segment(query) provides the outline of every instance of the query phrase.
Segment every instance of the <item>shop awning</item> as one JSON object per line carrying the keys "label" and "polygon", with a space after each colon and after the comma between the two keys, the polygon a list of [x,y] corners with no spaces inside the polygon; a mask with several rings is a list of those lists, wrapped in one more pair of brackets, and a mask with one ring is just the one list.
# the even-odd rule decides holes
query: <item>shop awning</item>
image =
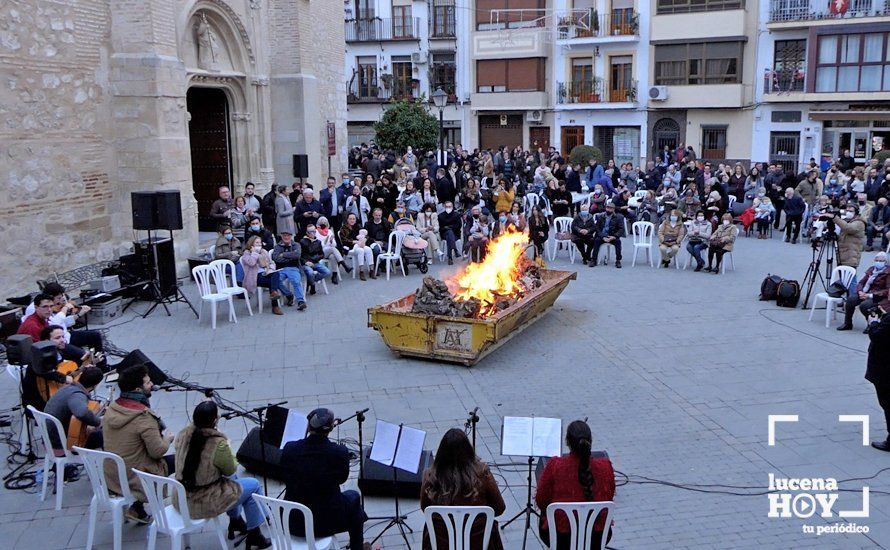
{"label": "shop awning", "polygon": [[817,121],[836,120],[878,121],[890,121],[890,110],[810,110],[808,119]]}

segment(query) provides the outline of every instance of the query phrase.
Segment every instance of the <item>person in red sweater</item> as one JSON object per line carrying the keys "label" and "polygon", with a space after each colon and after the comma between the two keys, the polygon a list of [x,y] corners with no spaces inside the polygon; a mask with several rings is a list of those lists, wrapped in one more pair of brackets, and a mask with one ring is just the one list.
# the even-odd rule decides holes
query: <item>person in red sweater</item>
{"label": "person in red sweater", "polygon": [[[589,426],[582,420],[571,422],[567,428],[566,441],[571,453],[566,455],[550,459],[547,463],[538,481],[535,501],[541,512],[539,528],[541,539],[547,544],[550,539],[551,526],[547,524],[546,507],[553,502],[593,502],[612,501],[615,494],[614,472],[611,461],[606,457],[591,457],[592,434]],[[556,534],[557,550],[570,549],[570,528],[568,519],[562,511],[556,514]],[[594,536],[590,549],[601,549],[601,541],[605,527],[605,516],[602,512],[594,524]],[[611,524],[606,541],[611,539]]]}
{"label": "person in red sweater", "polygon": [[29,335],[34,343],[41,341],[41,333],[48,325],[48,319],[53,313],[52,307],[54,302],[53,297],[46,294],[38,294],[34,299],[35,313],[27,317],[20,326],[16,334]]}

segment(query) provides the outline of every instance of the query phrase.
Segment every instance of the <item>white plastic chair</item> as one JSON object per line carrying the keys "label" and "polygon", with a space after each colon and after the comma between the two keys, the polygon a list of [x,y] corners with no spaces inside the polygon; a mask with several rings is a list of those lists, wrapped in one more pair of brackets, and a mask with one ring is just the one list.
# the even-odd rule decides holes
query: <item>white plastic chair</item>
{"label": "white plastic chair", "polygon": [[[44,459],[42,488],[40,498],[41,502],[45,500],[48,487],[48,481],[51,469],[55,466],[56,510],[61,510],[64,484],[64,473],[66,464],[79,462],[78,457],[65,448],[67,435],[60,420],[51,415],[37,410],[32,405],[27,405],[27,409],[31,412],[35,419],[44,445]],[[53,424],[63,449],[53,450],[48,427]]]}
{"label": "white plastic chair", "polygon": [[[826,328],[830,328],[830,322],[836,318],[837,306],[842,306],[846,300],[846,295],[837,298],[829,296],[827,292],[820,292],[815,295],[808,320],[812,321],[817,305],[821,302],[825,302],[826,307],[825,316],[825,324]],[[849,287],[853,279],[856,275],[856,269],[849,266],[836,266],[833,271],[829,285],[838,281],[843,284],[845,288]]]}
{"label": "white plastic chair", "polygon": [[632,223],[632,230],[634,253],[631,267],[635,267],[638,250],[645,250],[646,258],[650,265],[650,267],[654,267],[654,257],[652,248],[655,232],[655,228],[654,224],[650,222],[641,221]]}
{"label": "white plastic chair", "polygon": [[[727,258],[732,265],[732,271],[735,271],[734,261],[732,251],[729,251],[724,254],[724,256],[721,267],[721,275],[726,273]],[[736,240],[737,240],[741,230],[738,226],[734,226],[734,233]]]}
{"label": "white plastic chair", "polygon": [[[229,321],[237,323],[237,319],[235,314],[232,294],[228,294],[221,291],[221,285],[218,272],[215,268],[209,265],[200,265],[193,268],[192,273],[201,294],[201,302],[199,306],[199,323],[203,313],[203,305],[205,301],[210,303],[212,328],[216,329],[217,302],[227,301],[229,306]],[[211,285],[216,286],[215,291]]]}
{"label": "white plastic chair", "polygon": [[596,520],[602,511],[605,511],[604,530],[599,550],[605,549],[611,522],[611,511],[614,506],[612,501],[596,502],[550,503],[546,511],[550,537],[549,546],[550,550],[556,550],[556,511],[562,511],[567,516],[570,528],[570,541],[569,550],[589,550],[594,539],[594,528]]}
{"label": "white plastic chair", "polygon": [[539,198],[538,194],[534,193],[527,193],[523,199],[523,211],[530,215],[533,207],[539,205]]}
{"label": "white plastic chair", "polygon": [[[337,545],[335,536],[316,539],[314,535],[313,516],[309,508],[299,503],[282,500],[260,495],[254,493],[253,497],[264,510],[272,544],[273,550],[324,550]],[[297,511],[303,515],[305,528],[305,537],[297,537],[290,534],[289,518],[293,511]]]}
{"label": "white plastic chair", "polygon": [[407,276],[405,270],[401,254],[402,241],[404,237],[404,233],[400,231],[392,231],[389,237],[387,251],[379,254],[376,260],[375,267],[375,272],[379,274],[379,265],[382,261],[386,261],[386,279],[390,280],[390,270],[393,262],[397,262],[401,268],[403,276]]}
{"label": "white plastic chair", "polygon": [[252,309],[247,290],[238,285],[235,264],[231,260],[223,259],[211,261],[209,265],[217,270],[217,278],[218,284],[217,291],[234,296],[243,295],[250,315],[253,316]]}
{"label": "white plastic chair", "polygon": [[559,217],[554,220],[555,233],[553,244],[551,248],[550,259],[551,263],[554,260],[560,249],[564,247],[568,250],[570,261],[573,265],[575,257],[575,249],[574,245],[570,239],[560,239],[556,237],[561,233],[570,233],[573,218],[569,217]]}
{"label": "white plastic chair", "polygon": [[727,195],[727,199],[728,203],[727,210],[730,214],[732,214],[734,205],[737,200],[735,196],[730,194],[731,195]]}
{"label": "white plastic chair", "polygon": [[[74,446],[72,450],[76,452],[83,463],[91,483],[94,494],[91,500],[88,533],[86,548],[90,550],[93,544],[99,508],[112,511],[112,518],[114,550],[120,550],[122,543],[122,532],[124,520],[124,508],[132,504],[135,500],[130,491],[126,473],[127,469],[121,457],[113,453]],[[117,479],[122,492],[122,496],[112,496],[109,492],[103,466],[107,459],[114,463]]]}
{"label": "white plastic chair", "polygon": [[489,546],[491,533],[494,521],[494,510],[487,506],[429,506],[424,511],[425,523],[431,545],[433,550],[438,550],[434,520],[434,516],[438,515],[442,520],[446,529],[448,540],[448,550],[470,550],[472,529],[474,523],[479,516],[484,516],[485,522],[482,550],[487,550]]}
{"label": "white plastic chair", "polygon": [[[227,550],[228,546],[223,524],[218,516],[209,520],[203,519],[192,519],[189,514],[185,489],[181,483],[172,478],[158,476],[135,469],[131,470],[137,475],[147,498],[153,521],[149,528],[147,550],[155,550],[158,532],[171,536],[171,550],[183,550],[183,536],[200,531],[208,521],[213,524],[222,548]],[[178,506],[172,505],[172,497],[165,497],[165,493],[171,496],[175,494]]]}

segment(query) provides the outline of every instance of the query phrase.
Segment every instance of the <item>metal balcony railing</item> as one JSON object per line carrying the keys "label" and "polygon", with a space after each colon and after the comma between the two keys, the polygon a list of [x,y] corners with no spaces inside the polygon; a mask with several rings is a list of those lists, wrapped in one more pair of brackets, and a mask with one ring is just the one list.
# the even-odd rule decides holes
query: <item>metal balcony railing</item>
{"label": "metal balcony railing", "polygon": [[626,82],[614,85],[603,79],[594,79],[589,80],[558,82],[557,97],[557,104],[598,103],[615,103],[636,102],[637,94],[637,81]]}
{"label": "metal balcony railing", "polygon": [[612,36],[633,36],[639,34],[639,15],[633,10],[623,10],[598,15],[595,10],[572,10],[557,14],[557,20],[558,38],[562,40],[586,38],[602,38]]}
{"label": "metal balcony railing", "polygon": [[383,103],[405,99],[410,100],[415,100],[418,96],[414,88],[410,83],[392,82],[389,89],[382,85],[382,83],[377,80],[361,83],[357,78],[350,82],[347,97],[347,103],[351,104],[370,103]]}
{"label": "metal balcony railing", "polygon": [[763,94],[776,94],[794,92],[802,92],[805,88],[805,69],[781,70],[775,70],[765,69]]}
{"label": "metal balcony railing", "polygon": [[345,42],[376,42],[385,41],[418,40],[420,27],[419,18],[406,18],[378,18],[363,20],[349,20],[345,22]]}
{"label": "metal balcony railing", "polygon": [[839,19],[890,15],[890,0],[850,0],[842,13],[838,11],[838,3],[831,0],[771,0],[769,22],[806,21],[810,20]]}

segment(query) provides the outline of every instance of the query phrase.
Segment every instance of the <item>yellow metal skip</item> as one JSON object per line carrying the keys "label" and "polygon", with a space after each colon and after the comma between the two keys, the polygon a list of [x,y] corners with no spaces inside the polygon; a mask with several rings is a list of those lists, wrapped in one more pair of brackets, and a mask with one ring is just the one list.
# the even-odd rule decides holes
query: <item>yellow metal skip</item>
{"label": "yellow metal skip", "polygon": [[412,294],[368,310],[368,326],[378,331],[389,348],[398,354],[473,365],[538,319],[549,309],[571,280],[575,280],[577,276],[575,272],[542,269],[541,273],[544,284],[534,295],[487,319],[471,319],[410,313],[414,298]]}

